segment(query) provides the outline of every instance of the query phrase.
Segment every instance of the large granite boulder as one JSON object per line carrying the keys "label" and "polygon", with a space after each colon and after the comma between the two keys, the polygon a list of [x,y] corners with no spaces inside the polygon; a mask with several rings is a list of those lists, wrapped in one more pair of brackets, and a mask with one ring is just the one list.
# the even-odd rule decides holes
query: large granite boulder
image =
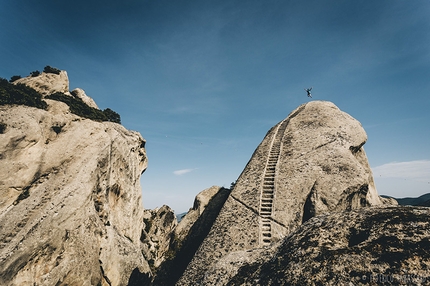
{"label": "large granite boulder", "polygon": [[[64,103],[47,99],[49,107],[45,110],[24,106],[0,106],[0,122],[3,127],[0,136],[0,285],[126,285],[133,269],[150,275],[150,270],[140,251],[140,239],[143,226],[143,210],[140,183],[140,175],[147,167],[145,141],[137,132],[129,131],[119,124],[108,122],[97,122],[74,115]],[[65,82],[47,84],[46,90],[65,91]],[[61,79],[64,72],[57,76]]]}
{"label": "large granite boulder", "polygon": [[238,180],[210,231],[177,285],[199,284],[209,268],[221,258],[235,251],[244,251],[267,246],[289,235],[303,223],[315,216],[328,213],[380,205],[384,204],[377,193],[370,168],[363,147],[367,140],[367,135],[359,122],[346,113],[338,109],[332,102],[314,101],[302,105],[270,130],[256,150]]}

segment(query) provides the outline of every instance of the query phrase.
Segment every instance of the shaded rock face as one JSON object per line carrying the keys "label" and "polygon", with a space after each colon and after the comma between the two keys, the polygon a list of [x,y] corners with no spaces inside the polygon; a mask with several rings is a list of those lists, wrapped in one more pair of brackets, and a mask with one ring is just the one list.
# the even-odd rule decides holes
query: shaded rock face
{"label": "shaded rock face", "polygon": [[[180,223],[177,222],[177,219],[172,209],[165,205],[158,209],[144,211],[144,227],[141,238],[142,244],[142,252],[154,272],[157,270],[164,261],[175,259],[184,242],[187,238],[196,236],[196,231],[191,229],[199,219],[205,221],[205,226],[208,230],[211,225],[210,220],[202,218],[202,214],[206,218],[209,214],[203,214],[209,204],[210,211],[214,208],[219,210],[226,199],[217,199],[220,193],[225,193],[223,188],[217,186],[213,186],[199,193],[195,198],[194,205],[183,217]],[[198,247],[199,243],[191,238],[189,244]],[[164,276],[172,276],[168,272],[172,269],[162,270]],[[165,264],[162,268],[166,268]],[[162,284],[166,284],[165,280]],[[178,268],[176,264],[174,267]]]}
{"label": "shaded rock face", "polygon": [[209,233],[179,281],[177,285],[199,284],[202,280],[206,270],[223,257],[231,252],[247,250],[267,246],[287,236],[303,223],[315,216],[330,212],[335,212],[379,205],[383,203],[376,192],[371,171],[363,146],[368,138],[360,123],[349,115],[341,111],[331,102],[315,101],[300,106],[285,119],[271,129],[256,150],[237,181],[234,189],[226,202]]}
{"label": "shaded rock face", "polygon": [[176,217],[173,212],[168,206],[164,206],[158,209],[152,210],[145,210],[144,219],[145,228],[142,232],[142,253],[151,266],[153,277],[138,271],[133,271],[128,284],[129,286],[136,285],[142,286],[149,285],[158,285],[163,286],[174,285],[180,277],[204,238],[205,238],[231,190],[220,187],[214,186],[200,192],[195,198],[194,205],[178,224]]}
{"label": "shaded rock face", "polygon": [[[213,186],[200,192],[195,198],[193,206],[182,219],[174,231],[175,236],[181,241],[185,239],[188,235],[191,228],[198,219],[200,218],[207,206],[214,197],[219,192],[221,188],[217,186]],[[223,204],[225,202],[219,202]]]}
{"label": "shaded rock face", "polygon": [[142,244],[142,252],[144,256],[154,270],[159,267],[161,263],[165,260],[166,254],[169,250],[173,237],[172,233],[173,233],[178,224],[174,211],[168,206],[165,205],[160,208],[152,210],[144,210],[144,227],[141,238]]}
{"label": "shaded rock face", "polygon": [[[165,260],[157,270],[155,278],[152,282],[152,285],[158,285],[163,286],[174,285],[178,280],[191,260],[212,226],[231,191],[230,189],[214,186],[199,193],[196,197],[193,206],[177,226],[172,234],[170,249],[165,256]],[[140,285],[149,285],[141,283]]]}
{"label": "shaded rock face", "polygon": [[[143,225],[143,211],[139,176],[146,169],[147,163],[144,140],[137,132],[128,131],[121,125],[108,122],[101,123],[81,118],[70,113],[65,103],[47,100],[49,106],[47,111],[24,106],[0,106],[0,122],[6,127],[0,135],[0,285],[125,285],[134,268],[144,273],[151,272],[140,251],[140,238]],[[59,83],[59,90],[63,91],[63,86]]]}
{"label": "shaded rock face", "polygon": [[430,267],[430,223],[428,219],[430,209],[423,207],[389,207],[385,208],[372,208],[322,215],[311,219],[297,229],[290,236],[267,248],[232,253],[222,258],[208,270],[201,285],[383,285],[428,285],[430,281],[430,275],[428,271]]}

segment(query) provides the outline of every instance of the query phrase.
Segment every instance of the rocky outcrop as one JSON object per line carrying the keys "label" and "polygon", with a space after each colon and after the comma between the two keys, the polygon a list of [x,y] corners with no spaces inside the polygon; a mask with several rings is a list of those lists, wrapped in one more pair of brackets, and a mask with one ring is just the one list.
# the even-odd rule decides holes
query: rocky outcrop
{"label": "rocky outcrop", "polygon": [[169,250],[174,236],[172,235],[178,224],[176,217],[173,211],[170,207],[164,205],[160,208],[157,208],[153,210],[144,210],[144,227],[141,238],[142,244],[142,252],[152,268],[154,270],[159,267],[162,262],[166,259],[166,254]]}
{"label": "rocky outcrop", "polygon": [[[225,193],[225,189],[215,186],[213,186],[202,191],[196,196],[193,207],[183,217],[179,225],[177,219],[172,209],[165,205],[160,208],[144,211],[144,227],[141,238],[142,244],[142,252],[152,269],[152,272],[156,272],[160,265],[167,260],[170,261],[176,258],[180,250],[189,237],[196,236],[195,229],[192,236],[190,233],[197,221],[209,216],[203,213],[210,203],[209,209],[217,208],[220,209],[225,201],[226,196],[220,199],[220,194]],[[165,270],[166,266],[165,264],[162,271],[164,276],[169,276],[170,269]],[[211,220],[205,219],[205,226],[208,231],[211,225],[207,223]],[[194,240],[190,244],[198,247],[199,244]],[[211,213],[214,220],[217,213]],[[174,267],[177,268],[179,266],[168,263]],[[189,250],[185,251],[189,254]]]}
{"label": "rocky outcrop", "polygon": [[30,76],[23,78],[17,80],[12,83],[16,84],[24,84],[34,89],[43,95],[48,95],[53,93],[58,92],[69,94],[69,81],[68,76],[66,71],[60,71],[58,74],[54,73],[49,73],[43,72],[36,76]]}
{"label": "rocky outcrop", "polygon": [[[191,228],[199,218],[200,218],[207,206],[209,204],[216,194],[218,194],[221,188],[217,186],[213,186],[200,192],[195,198],[193,206],[181,220],[177,227],[175,228],[174,233],[176,238],[181,241],[185,239],[188,235]],[[222,204],[225,202],[219,202]]]}
{"label": "rocky outcrop", "polygon": [[430,209],[422,207],[389,207],[387,208],[370,208],[322,215],[310,219],[289,236],[267,248],[261,248],[250,251],[234,252],[222,258],[205,273],[205,277],[201,281],[201,285],[389,285],[428,285],[430,278],[428,271],[430,267],[430,237],[429,233],[430,223],[428,219]]}
{"label": "rocky outcrop", "polygon": [[79,88],[69,91],[69,81],[68,76],[66,71],[60,71],[57,73],[49,73],[43,72],[36,76],[30,76],[16,80],[12,84],[23,84],[28,86],[32,88],[44,96],[46,96],[58,92],[62,93],[66,95],[75,97],[80,99],[90,107],[94,108],[99,109],[97,105],[93,99],[87,95],[83,89]]}
{"label": "rocky outcrop", "polygon": [[379,205],[383,204],[376,191],[371,171],[363,147],[367,139],[367,135],[359,122],[329,102],[315,101],[300,106],[287,117],[271,129],[255,151],[249,162],[237,181],[234,189],[228,198],[214,224],[177,285],[200,284],[210,266],[230,253],[238,251],[245,251],[267,246],[287,236],[294,231],[303,223],[318,215]]}
{"label": "rocky outcrop", "polygon": [[84,90],[80,88],[76,88],[70,92],[70,94],[80,99],[89,106],[93,108],[99,109],[97,105],[93,99],[87,95],[86,94]]}
{"label": "rocky outcrop", "polygon": [[155,279],[152,281],[152,285],[158,285],[163,286],[174,285],[180,277],[209,232],[212,226],[231,191],[230,189],[214,186],[199,193],[196,197],[193,206],[177,226],[172,234],[172,238],[170,248],[165,257],[165,261],[157,270]]}
{"label": "rocky outcrop", "polygon": [[[0,137],[0,285],[126,285],[133,270],[150,275],[150,270],[140,251],[140,239],[143,226],[143,210],[140,183],[140,175],[147,167],[145,141],[137,132],[129,131],[119,124],[108,122],[97,122],[71,114],[65,103],[47,99],[48,111],[24,106],[0,106],[0,121],[4,127]],[[55,91],[65,92],[68,85],[64,80],[65,72],[59,74],[44,74],[33,78],[36,87],[49,93]],[[38,80],[47,77],[39,85]]]}
{"label": "rocky outcrop", "polygon": [[158,209],[152,210],[145,210],[144,221],[145,228],[142,232],[142,252],[151,267],[154,277],[150,277],[137,271],[132,272],[128,286],[137,285],[135,286],[156,285],[165,286],[174,285],[184,271],[186,266],[191,260],[194,254],[209,231],[220,211],[231,190],[220,187],[214,186],[201,192],[196,196],[193,207],[189,211],[178,224],[173,212],[168,206],[164,206]]}

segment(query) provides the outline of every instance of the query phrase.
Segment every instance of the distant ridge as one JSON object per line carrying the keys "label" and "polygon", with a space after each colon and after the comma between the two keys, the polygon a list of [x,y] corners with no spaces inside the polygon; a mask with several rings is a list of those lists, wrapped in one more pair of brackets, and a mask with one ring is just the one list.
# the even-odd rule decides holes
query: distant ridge
{"label": "distant ridge", "polygon": [[182,219],[187,213],[188,212],[182,212],[184,213],[175,214],[178,222],[179,223]]}
{"label": "distant ridge", "polygon": [[399,198],[395,198],[390,196],[382,195],[380,196],[387,198],[394,198],[399,204],[400,205],[422,206],[425,206],[430,207],[430,193],[426,193],[428,194],[424,194],[418,197],[411,197]]}

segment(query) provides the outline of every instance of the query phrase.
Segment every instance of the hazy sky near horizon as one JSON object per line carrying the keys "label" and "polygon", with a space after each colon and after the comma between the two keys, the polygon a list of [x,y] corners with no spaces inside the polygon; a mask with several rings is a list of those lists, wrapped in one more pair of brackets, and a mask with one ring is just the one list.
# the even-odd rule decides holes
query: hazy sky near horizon
{"label": "hazy sky near horizon", "polygon": [[147,141],[148,168],[141,178],[144,208],[153,208],[167,204],[177,212],[187,211],[198,192],[213,185],[229,187],[238,177],[267,131],[302,103],[308,102],[304,88],[313,86],[313,100],[329,100],[361,122],[368,135],[368,141],[364,147],[374,174],[378,193],[398,197],[417,196],[430,191],[430,0],[333,1],[223,0],[134,0],[112,1],[79,0],[5,1],[0,3],[0,77],[9,79],[13,75],[25,76],[48,65],[67,71],[71,89],[81,87],[103,109],[108,107],[118,112],[125,127],[140,132]]}

